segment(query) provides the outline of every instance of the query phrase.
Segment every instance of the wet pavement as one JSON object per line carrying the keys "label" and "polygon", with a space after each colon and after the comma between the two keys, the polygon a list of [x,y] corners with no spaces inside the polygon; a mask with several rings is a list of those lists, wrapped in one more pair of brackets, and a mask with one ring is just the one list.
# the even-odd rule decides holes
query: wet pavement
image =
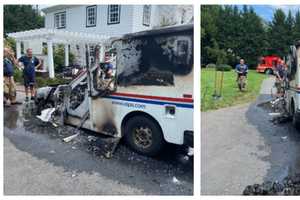
{"label": "wet pavement", "polygon": [[273,82],[272,79],[266,79],[262,86],[261,94],[255,102],[248,104],[202,113],[202,190],[202,194],[213,194],[220,195],[224,194],[241,195],[247,185],[260,184],[267,181],[282,181],[285,177],[293,175],[300,172],[300,133],[296,131],[289,120],[282,123],[273,123],[272,118],[269,114],[272,110],[264,103],[272,99],[270,93]]}
{"label": "wet pavement", "polygon": [[56,128],[48,123],[41,123],[38,119],[25,120],[22,114],[22,105],[18,106],[13,106],[4,109],[4,194],[50,194],[54,195],[67,194],[109,194],[107,195],[122,194],[141,195],[145,194],[164,195],[193,195],[193,166],[192,161],[184,164],[178,161],[177,154],[174,146],[170,145],[166,149],[158,158],[152,158],[139,155],[133,152],[124,145],[122,141],[118,146],[112,158],[107,160],[101,152],[101,146],[94,141],[99,136],[86,131],[82,131],[79,137],[68,143],[63,143],[62,138],[73,134],[75,128],[68,126],[61,128]]}

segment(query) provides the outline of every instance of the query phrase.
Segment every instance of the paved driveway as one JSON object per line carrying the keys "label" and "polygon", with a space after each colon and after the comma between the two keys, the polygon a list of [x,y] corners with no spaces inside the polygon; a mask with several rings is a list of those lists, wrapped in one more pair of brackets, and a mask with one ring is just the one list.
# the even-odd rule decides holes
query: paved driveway
{"label": "paved driveway", "polygon": [[270,94],[274,79],[270,78],[263,82],[260,95],[256,102],[202,113],[202,122],[201,161],[201,193],[208,195],[222,195],[227,194],[236,195],[240,195],[247,185],[257,183],[261,183],[266,180],[280,180],[287,175],[300,171],[300,134],[292,127],[290,123],[275,125],[270,121],[271,117],[268,114],[268,110],[260,106],[262,102],[265,102],[271,98]]}

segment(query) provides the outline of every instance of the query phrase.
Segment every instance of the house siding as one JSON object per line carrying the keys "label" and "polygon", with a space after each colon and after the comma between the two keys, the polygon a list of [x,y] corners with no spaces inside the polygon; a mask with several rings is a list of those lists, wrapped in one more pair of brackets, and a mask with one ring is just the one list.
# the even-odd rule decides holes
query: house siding
{"label": "house siding", "polygon": [[133,20],[132,20],[134,13],[135,6],[127,5],[121,5],[120,19],[120,23],[116,24],[108,24],[108,5],[97,5],[97,19],[96,26],[92,27],[86,27],[86,8],[88,5],[84,6],[76,6],[58,10],[51,12],[47,13],[45,17],[45,28],[55,28],[54,23],[54,15],[59,12],[66,11],[66,27],[64,30],[79,32],[84,32],[102,34],[110,36],[110,37],[121,36],[121,35],[133,32]]}

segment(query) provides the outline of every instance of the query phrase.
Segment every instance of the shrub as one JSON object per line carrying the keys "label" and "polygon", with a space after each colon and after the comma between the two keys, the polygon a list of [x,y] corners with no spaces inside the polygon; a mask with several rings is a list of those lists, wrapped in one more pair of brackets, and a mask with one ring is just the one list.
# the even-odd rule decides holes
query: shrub
{"label": "shrub", "polygon": [[216,68],[216,64],[210,63],[211,64],[207,64],[206,67],[207,68]]}
{"label": "shrub", "polygon": [[42,87],[54,85],[65,84],[66,84],[70,81],[60,78],[53,78],[53,79],[41,77],[36,77],[36,81],[37,87]]}
{"label": "shrub", "polygon": [[[64,62],[65,60],[64,55],[65,57],[64,49],[64,45],[59,45],[55,46],[53,53],[54,64],[55,72],[60,72],[62,71],[65,64]],[[75,55],[69,51],[69,63],[72,64],[73,64],[75,59]],[[46,54],[47,54],[47,49],[45,46],[43,49],[43,53]]]}
{"label": "shrub", "polygon": [[4,46],[7,47],[11,48],[15,53],[16,51],[16,43],[14,39],[10,37],[8,37],[4,39]]}
{"label": "shrub", "polygon": [[224,64],[219,64],[218,66],[217,64],[216,70],[221,71],[231,71],[232,67],[230,65]]}
{"label": "shrub", "polygon": [[14,69],[15,67],[14,72],[14,80],[17,82],[23,83],[23,73],[20,69],[19,71],[15,66]]}

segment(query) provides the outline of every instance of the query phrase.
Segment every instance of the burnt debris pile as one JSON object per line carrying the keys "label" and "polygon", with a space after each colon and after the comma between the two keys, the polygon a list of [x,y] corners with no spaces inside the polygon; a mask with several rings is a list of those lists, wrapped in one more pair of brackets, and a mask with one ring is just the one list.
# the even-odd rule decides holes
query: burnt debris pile
{"label": "burnt debris pile", "polygon": [[295,174],[295,175],[284,178],[282,182],[277,181],[271,182],[272,181],[267,181],[261,184],[248,185],[243,191],[243,195],[300,195],[300,174]]}

